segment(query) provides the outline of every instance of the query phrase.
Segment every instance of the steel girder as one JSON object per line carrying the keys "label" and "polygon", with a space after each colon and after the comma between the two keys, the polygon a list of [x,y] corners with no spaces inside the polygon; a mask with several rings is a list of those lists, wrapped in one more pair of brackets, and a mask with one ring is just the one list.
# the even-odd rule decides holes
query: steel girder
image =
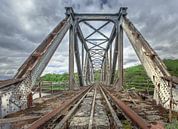
{"label": "steel girder", "polygon": [[79,79],[80,86],[83,86],[84,85],[83,78],[82,69],[81,65],[80,56],[78,44],[77,38],[77,34],[75,31],[74,37],[75,35],[74,39],[75,43],[74,41],[75,45],[74,43],[75,48],[74,46],[75,51],[75,55],[76,59],[77,68]]}
{"label": "steel girder", "polygon": [[166,80],[165,77],[171,77],[170,73],[167,70],[164,64],[157,54],[151,47],[141,34],[129,20],[128,18],[124,17],[122,19],[122,25],[123,29],[126,33],[126,34],[130,41],[136,53],[145,69],[148,75],[152,81],[155,87],[154,96],[155,101],[160,104],[164,107],[171,110],[178,111],[178,103],[176,102],[178,99],[176,96],[177,92],[174,88],[170,88],[173,86],[170,86],[170,82],[172,83],[174,83],[169,80]]}
{"label": "steel girder", "polygon": [[112,67],[111,71],[110,80],[110,84],[113,84],[114,83],[114,79],[115,73],[116,65],[118,54],[118,36],[117,34],[115,41],[115,45],[114,49],[113,58],[112,66],[111,69]]}
{"label": "steel girder", "polygon": [[31,92],[32,87],[36,84],[35,83],[40,76],[43,71],[60,43],[69,28],[70,28],[71,24],[71,18],[72,17],[68,16],[58,24],[55,28],[47,37],[29,57],[20,68],[19,68],[17,73],[14,77],[14,79],[24,79],[18,83],[15,83],[9,84],[8,88],[5,88],[1,90],[1,100],[0,112],[1,117],[2,117],[10,113],[18,111],[27,107],[27,97]]}
{"label": "steel girder", "polygon": [[[14,77],[14,80],[21,80],[19,81],[12,81],[5,84],[1,84],[0,87],[4,89],[1,92],[1,107],[0,116],[2,117],[10,113],[15,112],[19,110],[27,107],[27,97],[31,92],[32,87],[33,87],[56,50],[64,36],[70,27],[70,31],[69,33],[70,37],[69,52],[69,72],[70,76],[69,79],[70,87],[72,87],[74,80],[74,55],[75,53],[77,67],[79,78],[80,85],[84,85],[89,84],[94,81],[94,76],[95,70],[100,70],[102,74],[101,79],[110,81],[110,83],[114,83],[114,78],[117,60],[118,60],[119,80],[118,86],[123,86],[123,30],[125,31],[132,45],[136,52],[148,75],[151,79],[155,85],[155,89],[154,98],[166,108],[168,108],[172,104],[173,110],[178,110],[178,106],[175,105],[170,98],[173,91],[173,100],[177,101],[175,97],[176,92],[175,90],[171,91],[169,87],[172,79],[168,80],[167,78],[171,78],[171,76],[166,69],[163,63],[154,50],[150,46],[140,33],[129,20],[125,17],[127,13],[125,7],[121,7],[118,13],[114,14],[78,14],[73,12],[72,8],[66,8],[66,18],[61,22],[55,28],[47,37],[29,57],[19,69],[17,73]],[[110,37],[108,37],[100,30],[105,26],[111,23],[115,24],[114,25]],[[83,33],[79,24],[82,22],[93,30],[93,32],[84,37]],[[98,28],[96,28],[87,21],[105,21],[105,23]],[[79,45],[77,41],[77,35],[83,46],[82,53],[82,67],[81,65],[80,56]],[[90,37],[95,34],[98,33],[104,38],[99,39]],[[115,46],[113,49],[112,47],[112,43],[115,37]],[[88,45],[90,42],[93,46],[89,48]],[[101,46],[106,43],[106,47]],[[112,54],[112,48],[115,52]],[[108,77],[105,74],[110,73]],[[110,52],[110,56],[108,56],[108,52]],[[93,42],[97,42],[96,44]]]}
{"label": "steel girder", "polygon": [[75,49],[74,51],[75,40],[75,36],[74,33],[75,35],[75,30],[74,26],[71,26],[69,32],[69,89],[73,89],[74,87],[74,82],[75,84],[74,79],[74,53]]}

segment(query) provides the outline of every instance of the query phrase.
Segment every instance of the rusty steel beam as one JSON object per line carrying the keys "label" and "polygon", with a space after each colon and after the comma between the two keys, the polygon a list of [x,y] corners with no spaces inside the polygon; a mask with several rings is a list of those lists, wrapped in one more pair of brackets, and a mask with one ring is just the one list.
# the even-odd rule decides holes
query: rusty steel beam
{"label": "rusty steel beam", "polygon": [[12,123],[16,123],[24,121],[35,120],[40,118],[42,116],[22,116],[18,117],[6,118],[0,119],[0,124],[7,124]]}
{"label": "rusty steel beam", "polygon": [[164,79],[168,81],[172,81],[173,83],[178,84],[178,77],[174,76],[164,76],[166,77],[161,77]]}
{"label": "rusty steel beam", "polygon": [[102,88],[106,93],[113,101],[124,113],[129,119],[131,119],[132,122],[142,129],[148,129],[150,128],[150,124],[147,122],[136,113],[128,106],[123,102],[113,95],[105,88],[102,86]]}
{"label": "rusty steel beam", "polygon": [[109,109],[114,120],[117,127],[117,128],[122,129],[123,127],[123,126],[116,113],[111,105],[111,104],[108,99],[106,95],[100,85],[99,87],[101,92],[106,102]]}
{"label": "rusty steel beam", "polygon": [[1,82],[0,83],[0,89],[3,88],[13,85],[17,85],[16,84],[23,81],[24,79],[25,78],[21,78],[19,79],[13,79],[5,80]]}
{"label": "rusty steel beam", "polygon": [[[37,63],[35,63],[40,61],[40,57],[42,57],[53,42],[52,42],[59,32],[63,27],[66,23],[66,22],[71,20],[69,19],[71,18],[67,17],[59,23],[53,30],[42,42],[34,51],[24,63],[18,70],[18,71],[15,76],[14,78],[21,78],[25,76],[27,73],[28,75],[29,70],[31,71]],[[63,37],[65,35],[61,36]],[[62,41],[62,37],[61,39]]]}
{"label": "rusty steel beam", "polygon": [[46,114],[36,121],[31,124],[29,128],[28,126],[28,129],[37,129],[44,125],[44,124],[57,115],[58,115],[64,110],[72,104],[80,99],[83,95],[84,94],[91,88],[89,87],[87,88],[78,94],[70,100],[69,101],[65,101],[61,106]]}
{"label": "rusty steel beam", "polygon": [[14,85],[15,84],[9,85],[9,89],[5,88],[3,89],[3,93],[0,98],[1,103],[0,108],[0,116],[3,117],[8,114],[27,108],[27,97],[33,87],[38,79],[40,78],[40,76],[50,60],[57,48],[60,44],[63,38],[70,27],[71,25],[71,18],[70,16],[66,16],[52,31],[43,41],[33,52],[18,70],[16,74],[13,78],[14,79],[22,79],[22,81],[21,81]]}
{"label": "rusty steel beam", "polygon": [[61,129],[65,124],[71,117],[76,110],[77,110],[79,106],[82,102],[88,93],[92,88],[92,86],[81,98],[73,107],[67,114],[68,115],[64,115],[66,116],[53,128],[56,129]]}
{"label": "rusty steel beam", "polygon": [[[148,76],[149,76],[153,83],[155,87],[154,92],[154,99],[156,100],[157,104],[160,104],[165,108],[169,109],[170,107],[171,99],[170,95],[169,82],[162,77],[167,77],[171,76],[163,62],[154,50],[144,38],[141,34],[135,27],[129,19],[124,16],[122,18],[122,24],[123,29],[128,37],[128,38],[141,62],[146,71]],[[177,100],[178,100],[176,97],[172,98],[174,99],[175,103],[173,103],[173,109],[174,111],[178,111]],[[177,92],[174,88],[172,88],[173,92],[173,96],[175,96],[176,96]]]}
{"label": "rusty steel beam", "polygon": [[92,129],[93,121],[95,108],[95,104],[97,91],[96,86],[94,88],[94,94],[92,104],[90,116],[88,127],[88,129]]}

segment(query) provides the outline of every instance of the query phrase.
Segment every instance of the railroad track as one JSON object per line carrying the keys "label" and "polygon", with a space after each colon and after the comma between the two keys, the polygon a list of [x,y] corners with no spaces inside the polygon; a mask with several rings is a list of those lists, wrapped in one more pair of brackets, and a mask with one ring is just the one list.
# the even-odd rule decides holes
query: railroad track
{"label": "railroad track", "polygon": [[110,91],[104,87],[99,84],[98,84],[85,89],[72,99],[71,100],[66,102],[57,109],[56,109],[49,113],[45,115],[31,124],[28,128],[29,129],[83,129],[91,129],[95,128],[100,129],[124,129],[125,127],[125,121],[129,122],[129,124],[130,128],[137,129],[137,128],[148,129],[152,128],[148,122],[146,121],[136,113],[128,106],[126,105],[120,100],[110,93]]}

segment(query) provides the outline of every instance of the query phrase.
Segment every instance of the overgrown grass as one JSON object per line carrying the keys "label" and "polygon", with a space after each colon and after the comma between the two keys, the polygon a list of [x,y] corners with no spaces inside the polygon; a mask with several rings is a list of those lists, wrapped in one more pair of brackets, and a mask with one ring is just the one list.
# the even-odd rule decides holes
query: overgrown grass
{"label": "overgrown grass", "polygon": [[167,129],[178,129],[178,120],[174,119],[171,123],[166,124],[165,127]]}
{"label": "overgrown grass", "polygon": [[178,59],[174,60],[170,59],[165,59],[164,62],[167,67],[167,68],[171,75],[177,76],[178,78]]}
{"label": "overgrown grass", "polygon": [[[134,88],[138,91],[142,91],[146,90],[149,91],[153,91],[153,85],[151,81],[147,75],[145,71],[143,66],[142,65],[139,65],[135,66],[125,69],[124,73],[125,83],[125,88],[130,89],[130,88]],[[174,60],[170,59],[165,59],[164,62],[167,67],[167,69],[170,73],[171,75],[178,76],[178,59]]]}
{"label": "overgrown grass", "polygon": [[[143,66],[142,65],[139,65],[131,67],[125,69],[124,72],[124,77],[125,82],[124,87],[128,89],[133,88],[134,88],[138,91],[144,91],[146,90],[151,92],[152,90],[153,92],[153,85],[151,81],[147,75],[145,71]],[[41,77],[41,79],[45,81],[58,82],[68,82],[69,77],[70,76],[66,73],[62,74],[47,74]],[[170,59],[165,59],[164,62],[167,67],[168,71],[172,74],[170,75],[178,76],[178,59],[174,60]],[[95,80],[99,80],[100,78],[100,72],[98,71],[96,71],[95,78]],[[78,76],[75,72],[75,80],[78,81]]]}

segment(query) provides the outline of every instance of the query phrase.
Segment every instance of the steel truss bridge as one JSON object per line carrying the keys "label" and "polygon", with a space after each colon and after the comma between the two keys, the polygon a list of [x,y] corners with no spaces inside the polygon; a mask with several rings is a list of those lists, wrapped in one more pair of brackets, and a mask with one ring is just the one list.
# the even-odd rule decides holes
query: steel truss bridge
{"label": "steel truss bridge", "polygon": [[[121,7],[118,13],[110,14],[97,14],[79,13],[75,13],[71,7],[66,7],[66,17],[61,21],[32,53],[18,70],[15,76],[11,79],[0,83],[0,116],[3,117],[11,113],[27,108],[33,87],[40,77],[40,76],[50,60],[56,50],[59,46],[63,38],[69,30],[69,85],[70,89],[74,89],[74,87],[78,85],[79,88],[85,86],[95,83],[95,72],[100,70],[100,79],[102,84],[109,85],[113,85],[119,93],[119,91],[123,85],[123,31],[124,31],[137,55],[140,61],[144,67],[147,73],[154,85],[154,99],[156,100],[157,104],[161,104],[164,108],[173,110],[178,112],[178,98],[176,95],[175,85],[178,84],[178,79],[170,74],[167,70],[163,62],[154,50],[144,38],[141,34],[127,17],[127,7]],[[75,81],[74,76],[74,64],[76,64],[79,81],[79,84]],[[109,24],[111,31],[109,36],[102,31],[105,26],[106,28]],[[92,25],[92,21],[98,21],[103,23],[97,28]],[[86,34],[87,31],[82,29],[82,24],[94,31]],[[83,46],[80,51],[79,46]],[[118,79],[116,79],[116,74],[118,75]],[[119,70],[116,73],[116,68]]]}

